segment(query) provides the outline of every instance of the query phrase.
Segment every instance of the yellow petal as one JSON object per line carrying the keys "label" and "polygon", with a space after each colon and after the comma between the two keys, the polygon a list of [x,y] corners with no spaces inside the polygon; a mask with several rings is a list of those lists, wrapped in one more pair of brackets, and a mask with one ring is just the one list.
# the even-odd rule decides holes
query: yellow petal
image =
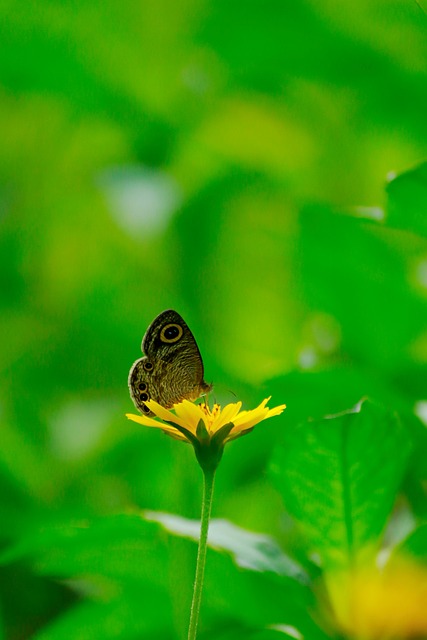
{"label": "yellow petal", "polygon": [[262,421],[268,418],[280,415],[286,406],[287,405],[280,405],[277,407],[270,409],[265,406],[270,399],[270,397],[261,402],[257,408],[247,412],[241,412],[234,421],[234,426],[229,435],[228,439],[234,439],[239,433],[243,433]]}
{"label": "yellow petal", "polygon": [[183,441],[190,444],[192,443],[181,433],[176,430],[170,431],[170,430],[163,429],[164,433],[169,436],[177,440]]}
{"label": "yellow petal", "polygon": [[221,427],[230,422],[234,422],[235,418],[238,416],[242,403],[240,402],[227,404],[224,408],[213,421],[209,429],[211,433],[216,433]]}
{"label": "yellow petal", "polygon": [[[198,404],[185,400],[174,405],[174,413],[152,400],[147,401],[146,405],[162,422],[147,416],[127,414],[127,418],[146,426],[160,429],[174,438],[194,444],[189,434],[196,436],[198,424],[202,419],[211,437],[227,424],[231,423],[233,426],[224,442],[235,438],[250,430],[258,423],[270,417],[278,415],[285,409],[286,405],[281,405],[271,409],[266,406],[271,397],[263,400],[258,407],[249,411],[241,411],[242,402],[230,403],[222,409],[216,403],[211,410],[207,404]],[[189,436],[181,432],[179,428],[185,429]]]}
{"label": "yellow petal", "polygon": [[258,414],[248,418],[243,422],[234,426],[230,432],[229,437],[236,436],[236,434],[244,432],[252,428],[257,424],[265,419],[265,414]]}
{"label": "yellow petal", "polygon": [[258,422],[267,418],[268,417],[272,417],[280,414],[286,407],[286,405],[280,405],[277,407],[270,409],[266,406],[267,402],[271,399],[271,396],[262,401],[259,406],[252,410],[248,411],[242,411],[237,417],[234,421],[235,426],[240,426],[247,421],[252,423],[255,418]]}
{"label": "yellow petal", "polygon": [[130,414],[126,414],[126,417],[131,420],[144,426],[152,428],[157,428],[174,436],[178,435],[180,440],[183,438],[182,434],[178,430],[171,426],[158,421],[153,419],[153,418],[141,415]]}
{"label": "yellow petal", "polygon": [[196,432],[198,423],[202,419],[206,423],[206,415],[199,406],[187,400],[183,400],[180,404],[173,405],[177,415],[183,421],[185,428],[192,432],[194,435]]}
{"label": "yellow petal", "polygon": [[180,418],[169,410],[164,408],[159,404],[153,400],[149,400],[145,402],[145,403],[150,410],[163,421],[172,422],[176,423],[180,426],[188,429],[188,425]]}
{"label": "yellow petal", "polygon": [[257,407],[257,408],[246,412],[242,412],[235,418],[234,423],[235,427],[241,426],[247,423],[247,422],[260,421],[264,419],[268,412],[268,409],[264,408]]}
{"label": "yellow petal", "polygon": [[145,426],[152,427],[160,428],[162,427],[162,423],[150,417],[142,415],[130,414],[126,414],[126,417],[131,420]]}
{"label": "yellow petal", "polygon": [[281,414],[286,408],[286,404],[282,404],[284,405],[278,405],[280,406],[268,410],[267,418],[273,417]]}

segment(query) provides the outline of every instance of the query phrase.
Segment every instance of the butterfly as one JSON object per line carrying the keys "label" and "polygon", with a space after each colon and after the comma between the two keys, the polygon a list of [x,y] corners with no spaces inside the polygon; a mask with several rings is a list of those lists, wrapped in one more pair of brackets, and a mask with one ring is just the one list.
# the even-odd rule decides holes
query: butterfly
{"label": "butterfly", "polygon": [[134,363],[129,372],[128,383],[130,395],[137,409],[146,415],[153,415],[145,403],[149,398],[155,401],[165,408],[169,408],[184,399],[195,400],[200,396],[209,392],[213,386],[204,382],[204,370],[202,358],[193,334],[181,316],[175,310],[166,310],[156,317],[149,326],[142,340],[142,351],[145,355]]}

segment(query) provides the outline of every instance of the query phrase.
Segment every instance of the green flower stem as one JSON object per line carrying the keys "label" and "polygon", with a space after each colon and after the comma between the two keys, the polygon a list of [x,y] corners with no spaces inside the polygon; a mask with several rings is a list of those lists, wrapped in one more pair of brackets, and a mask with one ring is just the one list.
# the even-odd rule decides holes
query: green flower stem
{"label": "green flower stem", "polygon": [[196,572],[191,609],[190,620],[188,635],[188,640],[195,640],[197,635],[197,628],[202,594],[206,556],[209,524],[211,511],[214,484],[215,470],[209,469],[203,469],[204,479],[201,520],[201,527],[198,550]]}

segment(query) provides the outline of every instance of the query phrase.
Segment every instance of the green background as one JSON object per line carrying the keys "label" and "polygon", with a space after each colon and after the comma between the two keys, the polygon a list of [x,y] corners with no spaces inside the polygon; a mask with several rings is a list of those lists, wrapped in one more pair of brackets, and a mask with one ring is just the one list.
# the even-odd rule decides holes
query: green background
{"label": "green background", "polygon": [[[148,509],[197,518],[200,510],[201,478],[191,448],[126,420],[125,413],[134,410],[127,391],[127,371],[140,354],[140,340],[153,317],[168,307],[181,312],[194,333],[204,358],[206,381],[215,383],[212,398],[224,404],[241,398],[248,410],[272,394],[270,406],[287,403],[286,413],[258,426],[251,435],[227,446],[218,474],[213,514],[251,531],[273,535],[286,550],[308,566],[308,547],[284,508],[279,491],[267,472],[275,445],[301,421],[343,411],[367,396],[399,414],[416,445],[406,471],[397,471],[388,501],[392,502],[402,474],[406,508],[413,519],[425,519],[425,429],[415,414],[427,421],[427,168],[422,162],[426,149],[427,16],[416,2],[393,0],[267,2],[231,2],[201,0],[20,2],[5,0],[0,8],[0,532],[4,551],[32,540],[32,561],[18,556],[0,570],[2,619],[0,638],[185,638],[196,550],[194,543],[158,532],[157,525],[120,526],[122,514]],[[267,623],[300,620],[294,611],[311,609],[302,583],[276,585],[269,573],[245,578],[225,554],[208,555],[207,594],[201,631],[205,638],[261,637]],[[92,538],[73,541],[73,523],[93,523]],[[391,449],[399,470],[401,448]]]}

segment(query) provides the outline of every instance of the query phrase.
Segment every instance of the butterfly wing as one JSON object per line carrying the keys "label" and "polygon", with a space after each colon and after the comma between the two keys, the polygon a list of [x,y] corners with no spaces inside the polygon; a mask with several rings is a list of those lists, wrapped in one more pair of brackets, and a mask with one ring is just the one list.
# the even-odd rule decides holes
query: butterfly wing
{"label": "butterfly wing", "polygon": [[142,342],[142,350],[146,355],[135,362],[129,373],[129,388],[132,399],[136,407],[148,416],[151,412],[144,403],[149,399],[153,399],[167,409],[184,399],[195,400],[203,393],[207,393],[211,388],[204,380],[204,371],[202,358],[196,342],[193,335],[182,317],[175,310],[167,310],[156,317],[148,328]]}

